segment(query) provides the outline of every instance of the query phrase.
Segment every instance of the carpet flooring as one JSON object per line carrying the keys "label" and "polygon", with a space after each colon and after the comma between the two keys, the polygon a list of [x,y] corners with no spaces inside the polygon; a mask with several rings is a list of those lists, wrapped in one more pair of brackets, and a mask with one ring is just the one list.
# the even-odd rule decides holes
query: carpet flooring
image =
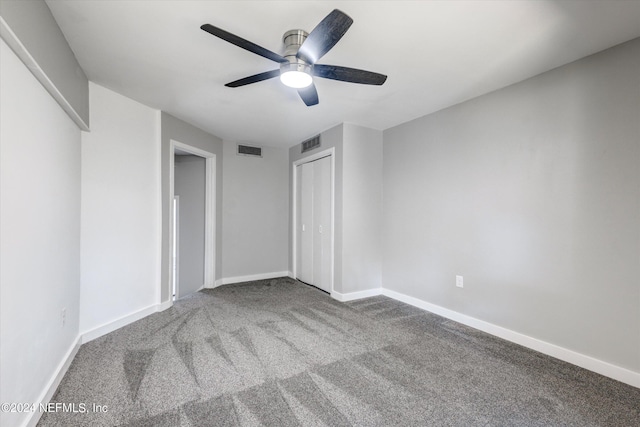
{"label": "carpet flooring", "polygon": [[[223,286],[200,292],[177,302],[171,307],[81,346],[52,401],[84,407],[86,411],[60,411],[44,413],[38,425],[44,426],[374,426],[639,426],[640,417],[640,390],[527,349],[400,302],[381,296],[345,303],[337,302],[321,291],[286,278]],[[94,413],[94,404],[103,409]]]}

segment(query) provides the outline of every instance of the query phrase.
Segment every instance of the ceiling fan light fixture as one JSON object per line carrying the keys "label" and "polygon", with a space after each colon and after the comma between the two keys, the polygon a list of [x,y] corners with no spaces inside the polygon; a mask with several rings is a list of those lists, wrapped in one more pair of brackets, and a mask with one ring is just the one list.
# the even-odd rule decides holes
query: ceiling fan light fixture
{"label": "ceiling fan light fixture", "polygon": [[342,38],[353,22],[349,16],[337,9],[333,9],[310,33],[300,29],[290,30],[284,33],[283,38],[284,52],[280,55],[245,39],[210,24],[203,24],[200,28],[212,35],[248,51],[280,64],[280,68],[253,75],[227,83],[225,87],[238,87],[274,78],[279,75],[281,82],[285,85],[296,89],[303,102],[309,107],[318,104],[319,100],[317,91],[313,81],[315,77],[347,82],[371,85],[382,85],[387,79],[386,75],[353,68],[322,64],[317,64],[316,61],[326,54]]}
{"label": "ceiling fan light fixture", "polygon": [[287,71],[281,72],[280,79],[282,83],[289,87],[296,88],[303,88],[307,87],[312,84],[313,80],[311,75],[303,71],[293,70],[289,70]]}
{"label": "ceiling fan light fixture", "polygon": [[310,86],[313,82],[311,66],[293,56],[287,57],[290,62],[280,65],[280,80],[286,86],[298,89]]}

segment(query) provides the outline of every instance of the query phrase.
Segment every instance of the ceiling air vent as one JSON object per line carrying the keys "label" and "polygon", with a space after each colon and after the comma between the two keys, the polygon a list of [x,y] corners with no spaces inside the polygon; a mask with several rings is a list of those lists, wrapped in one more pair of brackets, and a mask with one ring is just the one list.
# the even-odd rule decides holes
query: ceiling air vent
{"label": "ceiling air vent", "polygon": [[301,153],[305,153],[306,152],[314,149],[320,147],[321,143],[320,139],[320,135],[317,135],[301,143],[302,147]]}
{"label": "ceiling air vent", "polygon": [[262,157],[262,149],[261,147],[257,147],[245,145],[240,145],[240,144],[236,147],[238,147],[237,154],[240,155],[259,157]]}

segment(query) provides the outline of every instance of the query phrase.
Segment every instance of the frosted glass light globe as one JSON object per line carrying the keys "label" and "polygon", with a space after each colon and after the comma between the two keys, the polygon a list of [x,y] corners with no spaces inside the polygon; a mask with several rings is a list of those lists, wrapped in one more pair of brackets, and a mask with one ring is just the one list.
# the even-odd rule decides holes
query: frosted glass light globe
{"label": "frosted glass light globe", "polygon": [[311,84],[313,80],[311,76],[305,72],[292,70],[281,73],[280,78],[281,82],[287,86],[294,88],[303,88],[307,87]]}

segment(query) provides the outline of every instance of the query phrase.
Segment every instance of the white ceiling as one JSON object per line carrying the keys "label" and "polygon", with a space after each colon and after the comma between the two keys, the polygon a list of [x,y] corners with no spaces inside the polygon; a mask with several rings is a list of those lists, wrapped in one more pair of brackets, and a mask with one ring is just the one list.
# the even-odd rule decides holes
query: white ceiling
{"label": "white ceiling", "polygon": [[[623,42],[640,36],[640,0],[566,1],[539,0],[405,1],[113,1],[47,0],[50,9],[90,80],[149,106],[160,109],[224,139],[286,148],[337,124],[347,122],[382,130],[511,84]],[[311,30],[335,7],[352,17],[354,22],[342,40],[318,62],[364,69],[389,75],[384,86],[367,86],[316,78],[320,105],[306,108],[295,91],[274,79],[238,88],[226,88],[224,83],[279,67],[276,63],[236,47],[199,29],[202,24],[210,23],[281,54],[281,36],[289,29]]]}

